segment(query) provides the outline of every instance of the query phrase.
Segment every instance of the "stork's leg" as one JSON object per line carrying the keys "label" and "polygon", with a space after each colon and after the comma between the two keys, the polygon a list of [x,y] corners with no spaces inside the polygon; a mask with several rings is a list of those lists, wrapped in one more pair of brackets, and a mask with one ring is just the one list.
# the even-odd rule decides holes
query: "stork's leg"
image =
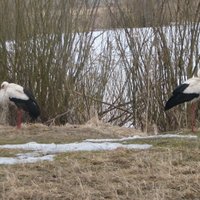
{"label": "stork's leg", "polygon": [[192,124],[192,132],[195,132],[195,115],[196,107],[195,103],[192,103],[191,108],[191,113],[192,111],[191,115],[192,119],[191,118]]}
{"label": "stork's leg", "polygon": [[22,117],[22,113],[21,109],[17,109],[17,129],[20,129],[21,127]]}

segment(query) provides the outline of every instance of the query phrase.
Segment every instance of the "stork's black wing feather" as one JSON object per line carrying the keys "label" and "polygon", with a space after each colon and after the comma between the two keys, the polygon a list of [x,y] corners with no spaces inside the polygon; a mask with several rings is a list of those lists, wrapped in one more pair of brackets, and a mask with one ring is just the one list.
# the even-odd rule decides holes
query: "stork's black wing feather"
{"label": "stork's black wing feather", "polygon": [[183,93],[185,89],[190,85],[185,83],[183,84],[182,84],[176,87],[174,91],[173,90],[173,95],[176,95],[178,93]]}
{"label": "stork's black wing feather", "polygon": [[31,99],[35,101],[35,98],[32,92],[28,89],[24,88],[23,90],[25,94],[30,98],[28,99]]}
{"label": "stork's black wing feather", "polygon": [[30,99],[26,100],[15,98],[10,98],[10,100],[14,102],[18,108],[20,108],[27,112],[28,112],[32,119],[36,119],[40,114],[40,109],[38,103],[36,101],[34,96],[30,90],[26,89],[24,89],[24,92],[28,97]]}
{"label": "stork's black wing feather", "polygon": [[173,96],[171,96],[169,100],[167,102],[165,106],[165,110],[168,110],[175,106],[180,104],[186,102],[193,100],[195,98],[199,97],[199,94],[194,93],[188,94],[184,93],[180,93],[176,92],[175,95],[173,92]]}

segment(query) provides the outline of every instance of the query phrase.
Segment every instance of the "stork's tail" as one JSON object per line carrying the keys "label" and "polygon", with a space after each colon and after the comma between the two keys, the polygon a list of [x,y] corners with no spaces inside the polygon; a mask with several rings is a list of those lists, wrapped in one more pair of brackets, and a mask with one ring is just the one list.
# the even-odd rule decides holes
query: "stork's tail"
{"label": "stork's tail", "polygon": [[27,104],[28,104],[28,112],[30,116],[33,120],[37,119],[37,116],[38,118],[40,114],[40,110],[39,106],[36,101],[30,99]]}

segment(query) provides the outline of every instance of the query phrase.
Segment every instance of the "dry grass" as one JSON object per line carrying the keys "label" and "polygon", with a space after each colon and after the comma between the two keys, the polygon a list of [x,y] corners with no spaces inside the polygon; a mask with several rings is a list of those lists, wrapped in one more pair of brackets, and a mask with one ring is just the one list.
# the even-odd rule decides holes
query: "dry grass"
{"label": "dry grass", "polygon": [[[7,166],[0,166],[0,199],[70,199],[85,199],[89,200],[96,199],[133,199],[142,200],[149,199],[166,200],[171,199],[175,200],[186,199],[199,199],[200,193],[200,145],[199,140],[190,140],[188,141],[175,139],[171,140],[164,139],[150,142],[155,145],[152,149],[143,151],[127,150],[121,148],[113,151],[91,152],[76,152],[59,154],[54,162],[46,162],[30,164]],[[120,136],[123,136],[123,132],[120,128],[114,127],[113,132],[111,126],[105,125],[103,130],[103,124],[95,127],[90,125],[82,126],[48,127],[41,125],[34,125],[23,127],[22,131],[18,131],[14,128],[2,126],[0,130],[0,139],[1,143],[9,142],[14,143],[32,141],[44,142],[46,137],[46,142],[51,142],[54,140],[61,143],[90,138],[99,138],[116,137],[118,131]],[[130,135],[137,134],[134,130],[124,130],[124,136],[128,136],[128,131]]]}
{"label": "dry grass", "polygon": [[68,124],[64,126],[50,126],[50,127],[40,124],[34,124],[30,125],[24,124],[22,125],[22,129],[18,130],[14,127],[10,126],[0,125],[0,144],[4,144],[11,143],[9,144],[18,143],[30,142],[32,141],[44,143],[62,143],[80,141],[90,138],[117,138],[129,136],[134,135],[145,135],[142,132],[131,128],[121,128],[117,126],[113,126],[111,125],[98,122],[98,124],[89,123],[84,125],[72,125]]}

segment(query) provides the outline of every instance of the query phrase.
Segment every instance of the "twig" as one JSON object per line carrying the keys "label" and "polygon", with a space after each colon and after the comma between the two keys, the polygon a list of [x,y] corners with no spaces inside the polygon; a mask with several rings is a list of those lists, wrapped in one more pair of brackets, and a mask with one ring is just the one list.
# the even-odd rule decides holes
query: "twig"
{"label": "twig", "polygon": [[58,114],[54,117],[50,119],[45,122],[44,123],[48,125],[51,125],[55,123],[55,120],[69,113],[71,110],[69,110],[63,113]]}
{"label": "twig", "polygon": [[[111,107],[125,112],[130,114],[134,114],[126,109],[121,108],[120,106],[126,105],[128,103],[123,104],[119,104],[121,105],[119,106],[120,105],[116,106],[107,102],[105,102],[95,98],[88,95],[84,94],[85,97],[87,97],[93,100],[94,101],[107,105]],[[83,94],[79,93],[81,92],[74,91],[74,93],[80,96],[83,96]],[[129,103],[131,103],[130,101]]]}

